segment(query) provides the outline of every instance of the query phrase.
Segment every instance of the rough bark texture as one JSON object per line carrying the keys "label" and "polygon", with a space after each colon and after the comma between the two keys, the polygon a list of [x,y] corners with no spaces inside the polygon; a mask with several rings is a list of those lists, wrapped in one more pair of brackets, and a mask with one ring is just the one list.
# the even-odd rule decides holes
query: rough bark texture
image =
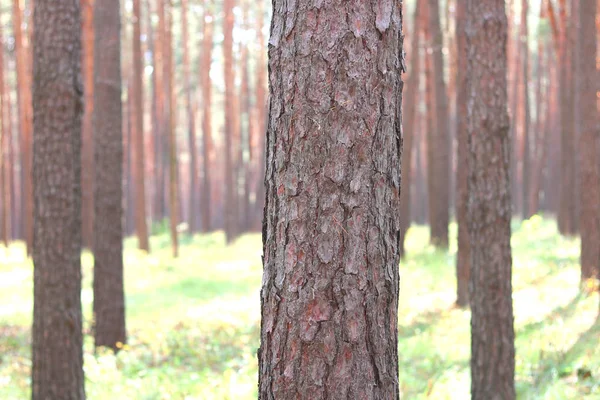
{"label": "rough bark texture", "polygon": [[21,230],[27,246],[27,253],[31,255],[31,248],[33,241],[33,199],[32,174],[32,121],[31,66],[30,48],[23,32],[22,23],[23,9],[22,0],[13,0],[13,28],[15,44],[17,85],[17,99],[19,118],[20,145],[22,165],[21,174],[22,213],[21,222],[22,226]]}
{"label": "rough bark texture", "polygon": [[144,151],[144,126],[143,103],[143,74],[141,46],[140,38],[141,34],[141,30],[140,26],[142,17],[140,0],[133,0],[133,29],[132,44],[133,48],[132,105],[131,115],[132,121],[131,125],[132,129],[132,141],[131,145],[133,158],[132,163],[135,188],[135,219],[136,231],[138,239],[138,245],[141,250],[150,251],[146,214]]}
{"label": "rough bark texture", "polygon": [[120,29],[119,0],[96,1],[94,14],[95,42],[95,78],[93,127],[94,131],[95,176],[94,211],[94,299],[95,345],[111,347],[116,351],[118,342],[125,343],[126,338],[123,269],[123,231],[122,227],[123,213],[122,199],[123,153],[121,90],[122,86],[120,67]]}
{"label": "rough bark texture", "polygon": [[399,202],[402,137],[401,124],[402,15],[400,2],[327,0],[316,5],[306,0],[293,3],[274,0],[269,52],[270,114],[267,136],[266,200],[263,227],[264,274],[261,294],[262,314],[259,360],[259,399],[398,399],[397,313],[399,286]]}
{"label": "rough bark texture", "polygon": [[94,164],[93,131],[94,89],[94,6],[95,0],[81,0],[83,30],[82,35],[82,68],[84,83],[84,111],[82,131],[82,220],[83,245],[88,248],[92,248],[93,240],[94,190]]}
{"label": "rough bark texture", "polygon": [[598,148],[598,144],[600,136],[598,129],[599,120],[596,99],[596,58],[597,50],[595,24],[596,8],[596,0],[581,0],[579,20],[579,37],[581,48],[577,62],[579,63],[579,73],[577,78],[580,82],[578,90],[581,121],[580,150],[580,198],[581,202],[580,213],[581,245],[581,276],[582,280],[594,277],[600,268],[600,182]]}
{"label": "rough bark texture", "polygon": [[420,36],[421,8],[419,2],[416,2],[414,14],[413,34],[411,40],[411,52],[408,56],[410,60],[409,75],[406,86],[406,94],[403,98],[404,103],[403,105],[405,121],[403,126],[404,140],[403,146],[402,169],[404,172],[402,182],[403,189],[401,193],[400,213],[401,217],[400,234],[400,254],[403,258],[405,254],[405,237],[411,222],[411,213],[410,209],[411,195],[411,182],[412,148],[415,135],[414,131],[417,112],[417,107],[419,103],[420,59]]}
{"label": "rough bark texture", "polygon": [[223,44],[225,92],[224,97],[224,108],[225,112],[224,131],[224,158],[225,210],[224,209],[226,242],[229,243],[234,239],[236,219],[237,213],[235,209],[235,201],[234,197],[237,193],[234,178],[234,165],[233,161],[234,153],[233,149],[234,137],[234,126],[233,115],[235,112],[233,104],[234,91],[233,50],[234,0],[223,0],[223,33],[224,37]]}
{"label": "rough bark texture", "polygon": [[504,0],[467,0],[467,24],[466,28],[468,93],[467,121],[469,153],[468,158],[468,187],[469,193],[468,216],[471,251],[470,303],[472,312],[471,329],[471,397],[475,400],[515,400],[514,372],[515,359],[511,275],[512,264],[510,241],[511,208],[509,166],[510,155],[509,120],[507,109],[506,51],[507,33],[507,22]]}
{"label": "rough bark texture", "polygon": [[432,172],[435,176],[435,185],[430,193],[430,200],[434,205],[430,217],[431,243],[442,248],[448,248],[449,203],[450,197],[450,174],[451,168],[449,154],[450,150],[449,117],[447,93],[444,75],[443,46],[443,38],[441,28],[439,6],[439,0],[428,0],[428,14],[430,33],[430,41],[434,84],[433,85],[435,116],[436,120],[435,129],[433,133],[434,141],[432,142],[433,148],[429,153],[432,157],[430,161],[434,171]]}
{"label": "rough bark texture", "polygon": [[84,386],[82,342],[81,272],[80,252],[81,248],[81,128],[83,108],[83,86],[81,80],[81,18],[79,1],[67,0],[35,1],[34,14],[34,73],[33,86],[34,132],[34,163],[33,167],[34,191],[34,316],[32,338],[32,399],[37,400],[55,399],[76,400],[85,399]]}
{"label": "rough bark texture", "polygon": [[212,135],[211,106],[211,94],[212,90],[210,74],[212,56],[213,34],[213,21],[209,6],[205,9],[203,29],[202,52],[200,69],[201,73],[200,79],[201,83],[203,114],[203,175],[201,200],[202,214],[202,230],[205,232],[211,232],[211,176],[210,172],[211,164],[211,158],[213,150]]}
{"label": "rough bark texture", "polygon": [[469,302],[470,250],[470,243],[467,216],[467,211],[469,195],[468,190],[468,170],[467,166],[468,158],[467,103],[468,96],[467,87],[467,54],[465,24],[466,20],[466,0],[456,0],[456,7],[457,73],[457,82],[456,101],[457,113],[456,117],[457,127],[457,167],[456,190],[456,216],[458,227],[456,266],[457,284],[457,297],[456,304],[461,307],[468,306]]}

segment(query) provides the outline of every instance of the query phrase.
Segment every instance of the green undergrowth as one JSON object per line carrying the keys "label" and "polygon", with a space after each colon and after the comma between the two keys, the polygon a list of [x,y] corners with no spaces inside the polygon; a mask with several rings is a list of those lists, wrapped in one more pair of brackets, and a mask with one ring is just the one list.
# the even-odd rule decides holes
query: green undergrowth
{"label": "green undergrowth", "polygon": [[[125,247],[128,341],[116,356],[106,349],[95,352],[90,334],[92,258],[88,252],[82,256],[84,276],[82,298],[84,310],[86,391],[89,399],[256,399],[257,352],[260,321],[261,242],[258,234],[245,235],[227,247],[221,233],[182,237],[181,257],[175,260],[170,257],[170,243],[166,230],[158,230],[151,240],[152,254],[136,251],[136,239],[127,239]],[[514,222],[512,239],[514,263],[513,279],[516,339],[516,383],[519,399],[600,399],[600,324],[596,322],[599,295],[580,290],[578,256],[579,240],[559,236],[554,222],[536,216],[522,224]],[[465,399],[469,397],[470,312],[455,307],[455,226],[451,227],[452,240],[449,252],[437,251],[428,244],[428,228],[419,225],[410,229],[407,239],[407,259],[401,263],[401,294],[399,314],[399,354],[402,397],[406,399]],[[27,399],[30,395],[30,327],[32,311],[32,265],[23,258],[24,246],[17,242],[8,249],[0,248],[0,399]]]}

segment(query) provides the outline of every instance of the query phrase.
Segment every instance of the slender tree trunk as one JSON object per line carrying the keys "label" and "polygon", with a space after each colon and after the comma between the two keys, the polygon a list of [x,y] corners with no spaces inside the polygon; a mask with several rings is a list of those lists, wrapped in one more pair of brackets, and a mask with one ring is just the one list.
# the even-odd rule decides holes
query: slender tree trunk
{"label": "slender tree trunk", "polygon": [[141,250],[150,251],[146,214],[144,151],[143,79],[143,75],[141,45],[140,39],[141,35],[141,4],[140,0],[133,0],[133,74],[132,81],[133,97],[131,114],[132,116],[132,146],[135,192],[135,212],[136,230],[138,238],[138,245]]}
{"label": "slender tree trunk", "polygon": [[81,7],[83,28],[82,43],[82,65],[84,84],[84,93],[85,105],[82,130],[82,219],[83,245],[88,248],[92,248],[93,240],[94,191],[94,164],[93,131],[94,89],[94,4],[96,0],[81,0]]}
{"label": "slender tree trunk", "polygon": [[175,92],[173,52],[172,48],[173,24],[173,8],[170,4],[165,15],[166,28],[164,60],[165,61],[164,76],[166,86],[168,87],[167,94],[169,122],[168,128],[169,152],[169,199],[170,221],[170,227],[172,246],[172,254],[174,258],[178,257],[179,251],[179,247],[177,227],[179,223],[179,207],[178,184],[178,165],[177,152],[176,129],[176,122]]}
{"label": "slender tree trunk", "polygon": [[265,143],[266,135],[267,111],[268,109],[266,91],[267,66],[265,50],[267,49],[263,32],[264,21],[265,17],[264,12],[264,2],[258,2],[257,7],[257,25],[256,29],[257,35],[256,41],[258,46],[256,76],[256,86],[255,90],[256,96],[256,116],[258,137],[257,141],[259,145],[258,150],[257,159],[259,163],[258,168],[258,178],[256,182],[256,195],[255,220],[259,227],[263,217],[264,209],[265,191],[266,141]]}
{"label": "slender tree trunk", "polygon": [[7,138],[8,154],[8,182],[10,194],[12,215],[10,220],[11,226],[11,238],[15,238],[19,237],[19,229],[22,225],[19,220],[19,216],[22,216],[21,207],[21,203],[18,198],[18,194],[17,183],[15,177],[15,167],[18,142],[14,140],[13,117],[13,106],[11,98],[11,90],[7,86],[5,103],[6,107]]}
{"label": "slender tree trunk", "polygon": [[[520,155],[519,138],[520,133],[518,121],[519,111],[521,107],[519,103],[520,94],[519,87],[521,80],[521,46],[519,46],[518,33],[519,32],[518,25],[513,26],[516,4],[516,0],[510,0],[508,10],[508,25],[507,56],[510,63],[508,66],[508,73],[511,78],[508,89],[510,118],[515,122],[511,124],[510,131],[511,153],[514,157],[511,157],[510,172],[512,200],[511,211],[513,215],[519,214],[521,210],[521,206],[520,201],[522,197],[520,194],[522,188],[520,183],[519,174],[519,163],[521,159]],[[516,36],[513,32],[517,32]]]}
{"label": "slender tree trunk", "polygon": [[62,399],[77,400],[85,398],[84,385],[82,338],[81,281],[81,135],[83,107],[83,85],[81,81],[81,17],[79,1],[67,0],[36,1],[34,9],[34,78],[33,82],[34,138],[33,176],[34,182],[34,239],[33,250],[34,272],[34,315],[32,335],[32,399]]}
{"label": "slender tree trunk", "polygon": [[509,117],[507,111],[506,49],[507,35],[507,20],[504,0],[467,0],[466,42],[467,46],[467,108],[469,192],[468,213],[469,236],[471,241],[470,303],[472,312],[471,329],[471,399],[476,400],[487,400],[494,399],[511,400],[516,398],[514,380],[515,358],[511,278],[512,261],[510,242],[511,233],[510,160]]}
{"label": "slender tree trunk", "polygon": [[457,67],[457,89],[456,93],[457,121],[457,167],[456,190],[456,212],[458,228],[456,267],[457,283],[457,297],[456,304],[462,308],[469,305],[470,253],[471,242],[469,237],[468,220],[467,222],[469,193],[468,189],[468,171],[467,167],[468,157],[467,103],[468,99],[467,76],[467,52],[465,27],[466,19],[466,0],[457,0],[456,7]]}
{"label": "slender tree trunk", "polygon": [[522,106],[521,110],[522,122],[522,135],[521,140],[522,146],[521,150],[522,156],[521,181],[521,197],[522,195],[521,206],[522,216],[524,220],[528,219],[531,215],[529,207],[530,187],[531,183],[530,179],[531,171],[530,138],[529,130],[530,124],[530,106],[528,84],[529,86],[529,65],[528,26],[528,0],[522,0],[521,5],[521,33],[520,37],[522,57],[521,74],[521,88]]}
{"label": "slender tree trunk", "polygon": [[410,59],[409,74],[406,85],[406,95],[403,99],[404,103],[403,107],[405,111],[404,113],[405,122],[403,126],[403,146],[404,150],[402,160],[403,179],[402,186],[403,188],[400,199],[400,211],[401,221],[400,229],[399,248],[401,257],[405,256],[405,236],[411,222],[411,212],[410,208],[411,194],[411,180],[412,150],[415,133],[415,123],[419,101],[420,53],[419,49],[420,45],[420,35],[422,14],[420,4],[420,2],[415,3],[413,34],[411,40],[411,46],[412,54],[409,54]]}
{"label": "slender tree trunk", "polygon": [[211,232],[211,203],[211,159],[213,151],[212,136],[211,101],[212,85],[210,77],[211,62],[212,58],[213,34],[213,21],[209,3],[208,3],[204,13],[203,35],[202,44],[202,53],[200,69],[200,78],[202,94],[203,114],[203,173],[201,206],[202,208],[202,228],[204,232]]}
{"label": "slender tree trunk", "polygon": [[304,0],[293,3],[275,0],[269,51],[269,78],[271,91],[269,127],[267,137],[267,191],[263,232],[264,272],[262,291],[261,347],[259,351],[259,399],[399,399],[397,337],[400,185],[402,140],[401,121],[401,2],[375,3],[323,3],[318,13],[320,24],[315,24],[312,2]]}
{"label": "slender tree trunk", "polygon": [[[256,166],[255,151],[253,150],[255,130],[252,109],[249,69],[249,52],[247,43],[243,43],[241,51],[241,87],[240,91],[241,105],[240,114],[246,121],[245,129],[246,133],[244,144],[248,155],[244,162],[241,171],[243,175],[244,185],[242,229],[247,230],[251,230],[251,216],[252,212],[251,203],[251,183],[255,174]],[[249,1],[243,2],[243,29],[247,30],[250,29],[249,18],[248,13]]]}
{"label": "slender tree trunk", "polygon": [[123,213],[122,201],[123,195],[122,179],[123,153],[120,54],[120,27],[119,0],[97,1],[96,0],[94,14],[95,42],[94,67],[95,72],[94,107],[93,119],[95,167],[94,232],[94,299],[95,347],[106,346],[118,351],[118,343],[125,343],[126,339],[123,270],[123,231],[122,227]]}
{"label": "slender tree trunk", "polygon": [[21,167],[22,178],[21,180],[22,184],[21,189],[23,206],[21,219],[22,225],[22,230],[27,248],[27,253],[31,255],[31,248],[33,241],[33,198],[32,175],[32,119],[31,66],[30,49],[27,41],[23,34],[22,21],[23,11],[22,0],[13,0],[13,26],[16,56],[17,90],[17,99],[19,118],[19,129],[21,140],[20,146],[22,163]]}
{"label": "slender tree trunk", "polygon": [[[1,213],[2,227],[1,225],[2,239],[6,248],[8,248],[11,236],[11,218],[12,208],[9,170],[10,172],[9,159],[8,136],[13,134],[7,129],[8,125],[6,119],[12,117],[6,111],[6,91],[4,73],[4,48],[0,48],[0,126],[1,130],[0,137],[0,178],[1,202],[2,206]],[[2,26],[0,26],[0,43],[4,43],[4,36]]]}
{"label": "slender tree trunk", "polygon": [[581,280],[597,277],[596,276],[600,270],[600,182],[598,149],[600,138],[598,131],[600,121],[596,97],[596,80],[597,76],[595,63],[597,51],[595,23],[596,9],[596,0],[582,0],[579,9],[579,29],[578,33],[580,46],[579,56],[576,61],[579,65],[579,74],[575,77],[579,80],[578,101],[580,107],[581,125],[579,148],[580,152],[580,195],[581,205],[580,209],[581,245]]}
{"label": "slender tree trunk", "polygon": [[235,128],[233,123],[234,111],[233,104],[234,90],[233,53],[233,36],[234,16],[233,12],[234,0],[224,0],[224,19],[223,30],[224,38],[223,45],[224,59],[225,101],[224,144],[224,169],[225,177],[224,181],[225,187],[225,231],[227,243],[230,243],[234,238],[235,225],[237,221],[237,213],[235,209],[235,200],[236,190],[234,175],[233,155],[234,133]]}
{"label": "slender tree trunk", "polygon": [[433,151],[428,152],[433,155],[433,164],[436,184],[431,192],[430,201],[434,203],[434,214],[430,215],[431,235],[432,244],[441,248],[448,248],[448,240],[449,210],[450,188],[450,173],[451,169],[449,156],[450,148],[449,119],[447,92],[444,76],[443,47],[443,39],[440,21],[439,0],[428,0],[428,13],[431,39],[430,43],[432,52],[432,65],[434,82],[433,89],[435,104],[436,127],[434,134]]}

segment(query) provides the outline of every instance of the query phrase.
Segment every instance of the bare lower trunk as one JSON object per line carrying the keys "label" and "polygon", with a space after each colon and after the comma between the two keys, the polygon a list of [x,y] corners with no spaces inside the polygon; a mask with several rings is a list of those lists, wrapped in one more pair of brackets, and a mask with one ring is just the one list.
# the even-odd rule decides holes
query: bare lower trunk
{"label": "bare lower trunk", "polygon": [[200,70],[201,74],[200,78],[201,84],[203,108],[203,174],[201,202],[202,212],[202,230],[205,232],[211,232],[211,176],[210,172],[211,166],[211,158],[213,151],[212,139],[211,108],[211,86],[210,73],[212,53],[212,32],[213,28],[212,17],[208,7],[204,15],[202,53],[201,66]]}

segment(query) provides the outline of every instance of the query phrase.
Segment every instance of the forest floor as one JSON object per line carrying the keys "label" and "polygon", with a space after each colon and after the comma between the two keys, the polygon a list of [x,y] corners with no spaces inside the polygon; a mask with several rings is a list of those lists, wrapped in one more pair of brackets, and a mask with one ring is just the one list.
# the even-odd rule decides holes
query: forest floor
{"label": "forest floor", "polygon": [[[82,296],[84,310],[86,391],[89,399],[218,399],[256,399],[257,375],[256,357],[260,324],[261,240],[258,234],[244,235],[228,248],[221,233],[182,238],[181,255],[176,261],[170,258],[169,237],[164,233],[151,237],[152,255],[146,255],[135,249],[136,240],[128,238],[125,251],[128,343],[117,356],[106,350],[95,355],[90,330],[92,299],[92,258],[87,252],[83,257],[84,285]],[[514,263],[513,279],[516,339],[516,382],[519,399],[600,399],[600,324],[596,320],[598,312],[598,295],[580,291],[578,258],[579,240],[559,237],[554,221],[534,217],[522,224],[514,223],[512,240]],[[407,399],[469,399],[470,312],[455,307],[455,239],[448,253],[436,251],[428,244],[428,228],[418,226],[410,229],[407,240],[408,258],[401,265],[401,294],[399,314],[399,346],[401,397]],[[16,242],[9,250],[0,247],[0,399],[30,399],[30,327],[32,312],[32,265],[23,258],[23,245]]]}

